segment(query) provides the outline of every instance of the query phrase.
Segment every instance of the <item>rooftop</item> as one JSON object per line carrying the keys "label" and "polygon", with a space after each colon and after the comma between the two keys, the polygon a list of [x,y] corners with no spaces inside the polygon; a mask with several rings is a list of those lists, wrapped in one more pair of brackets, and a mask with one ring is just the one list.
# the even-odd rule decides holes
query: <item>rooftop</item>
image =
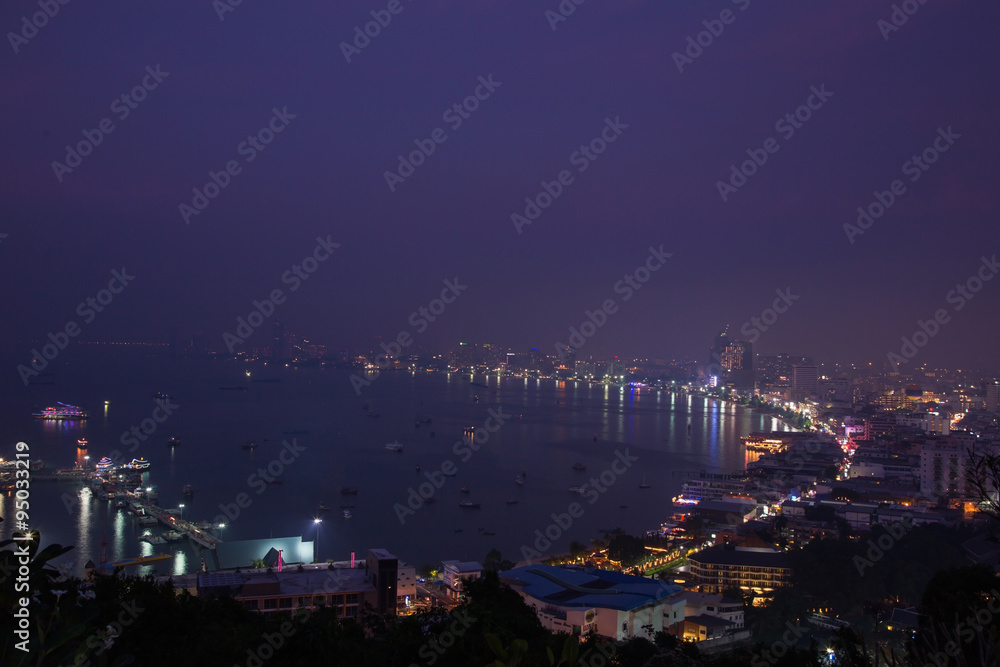
{"label": "rooftop", "polygon": [[590,608],[594,607],[627,611],[666,599],[679,591],[680,587],[645,578],[592,568],[576,568],[541,565],[529,565],[500,573],[501,580],[534,599],[560,607]]}

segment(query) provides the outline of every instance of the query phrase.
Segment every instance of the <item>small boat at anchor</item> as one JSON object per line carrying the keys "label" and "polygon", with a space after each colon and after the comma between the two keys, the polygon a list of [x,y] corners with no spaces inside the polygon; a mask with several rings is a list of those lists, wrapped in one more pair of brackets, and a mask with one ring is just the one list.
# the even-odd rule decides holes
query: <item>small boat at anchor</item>
{"label": "small boat at anchor", "polygon": [[468,500],[463,500],[458,503],[459,507],[464,508],[480,508],[482,503],[474,502]]}

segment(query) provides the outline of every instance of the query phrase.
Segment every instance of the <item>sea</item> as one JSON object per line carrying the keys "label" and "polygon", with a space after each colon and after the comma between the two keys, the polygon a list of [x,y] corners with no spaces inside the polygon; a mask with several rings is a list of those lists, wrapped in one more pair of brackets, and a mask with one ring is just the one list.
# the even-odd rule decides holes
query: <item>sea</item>
{"label": "sea", "polygon": [[[162,347],[81,345],[65,350],[27,387],[16,368],[31,361],[30,349],[2,357],[0,385],[0,458],[12,460],[17,442],[28,443],[32,460],[43,460],[47,473],[79,464],[91,468],[102,457],[144,458],[151,463],[141,483],[157,492],[161,508],[179,508],[187,521],[212,521],[222,541],[302,536],[322,560],[362,559],[370,548],[385,548],[409,564],[439,566],[442,560],[481,560],[494,547],[509,561],[567,552],[571,539],[586,543],[617,527],[633,535],[656,529],[670,517],[672,500],[689,474],[742,472],[748,458],[739,438],[753,431],[786,429],[784,423],[731,402],[644,387],[455,373],[391,371],[352,377],[352,371],[229,360],[171,358]],[[73,545],[67,556],[80,576],[84,563],[169,552],[173,559],[128,568],[133,574],[180,574],[198,571],[202,564],[200,549],[186,539],[155,546],[138,539],[146,529],[130,514],[77,483],[38,480],[30,486],[29,527],[40,531],[43,544]],[[62,402],[88,410],[88,420],[55,422],[32,418],[33,411]],[[0,496],[0,532],[5,540],[16,528],[13,491]],[[403,444],[400,453],[385,449],[391,441]],[[157,393],[169,395],[164,407],[158,410]],[[357,488],[357,495],[341,495],[344,487]],[[88,450],[77,449],[79,438],[88,440]],[[462,500],[480,504],[477,508],[459,507]],[[348,519],[340,505],[351,505]]]}

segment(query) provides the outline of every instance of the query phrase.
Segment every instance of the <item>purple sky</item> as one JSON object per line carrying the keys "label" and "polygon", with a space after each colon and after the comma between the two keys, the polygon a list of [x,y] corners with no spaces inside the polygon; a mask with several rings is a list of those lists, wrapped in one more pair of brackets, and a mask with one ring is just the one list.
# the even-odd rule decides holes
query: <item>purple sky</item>
{"label": "purple sky", "polygon": [[[553,31],[545,15],[558,1],[402,0],[402,11],[348,64],[339,46],[389,2],[298,4],[245,0],[221,20],[211,2],[91,3],[71,1],[14,52],[9,34],[0,48],[3,113],[0,172],[0,279],[3,283],[0,340],[38,340],[75,319],[85,340],[166,340],[170,325],[183,334],[202,332],[214,344],[274,288],[286,290],[277,314],[296,332],[338,347],[365,348],[405,330],[428,349],[472,339],[547,350],[609,297],[619,308],[580,353],[704,357],[713,335],[728,322],[734,332],[770,306],[779,287],[801,297],[755,343],[759,353],[798,352],[826,360],[884,360],[922,320],[945,308],[951,318],[916,360],[997,367],[1000,281],[990,282],[959,311],[945,297],[1000,248],[997,231],[998,117],[996,4],[929,0],[885,39],[877,24],[894,11],[887,2],[586,2]],[[771,136],[781,148],[724,203],[715,184]],[[510,218],[564,169],[574,180],[542,215],[519,234]],[[383,174],[440,126],[448,139],[391,193]],[[897,178],[907,187],[883,216],[851,244],[843,227]],[[75,309],[123,266],[137,277],[92,323],[85,323]],[[241,171],[188,225],[177,208],[233,159]],[[51,165],[106,117],[115,127],[60,183]],[[407,321],[455,276],[469,288],[421,333]],[[617,116],[629,127],[581,174],[570,156]],[[628,302],[614,285],[662,244],[672,256]],[[340,247],[293,293],[281,277],[329,235]],[[961,137],[914,183],[901,167],[950,126]],[[490,75],[501,85],[454,131],[441,115]],[[680,73],[673,56],[726,9],[734,20]],[[284,108],[296,117],[250,163],[237,147]],[[169,74],[124,120],[111,104],[157,66]],[[834,94],[788,139],[775,122],[806,102],[814,85]],[[38,2],[15,0],[0,7],[0,27],[6,35],[39,9]]]}

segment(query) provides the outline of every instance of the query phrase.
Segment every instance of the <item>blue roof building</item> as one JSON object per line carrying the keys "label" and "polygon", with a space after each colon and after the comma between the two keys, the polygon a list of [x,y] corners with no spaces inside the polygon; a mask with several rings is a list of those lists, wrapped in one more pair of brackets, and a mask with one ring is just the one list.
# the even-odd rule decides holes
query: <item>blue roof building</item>
{"label": "blue roof building", "polygon": [[[615,640],[622,640],[637,636],[648,636],[646,631],[659,632],[671,624],[671,619],[676,616],[675,603],[667,599],[681,591],[679,587],[662,581],[597,569],[572,566],[529,565],[500,573],[500,579],[520,594],[527,604],[534,609],[544,627],[553,631],[584,635],[592,633]],[[680,618],[683,618],[683,601],[680,605]]]}

